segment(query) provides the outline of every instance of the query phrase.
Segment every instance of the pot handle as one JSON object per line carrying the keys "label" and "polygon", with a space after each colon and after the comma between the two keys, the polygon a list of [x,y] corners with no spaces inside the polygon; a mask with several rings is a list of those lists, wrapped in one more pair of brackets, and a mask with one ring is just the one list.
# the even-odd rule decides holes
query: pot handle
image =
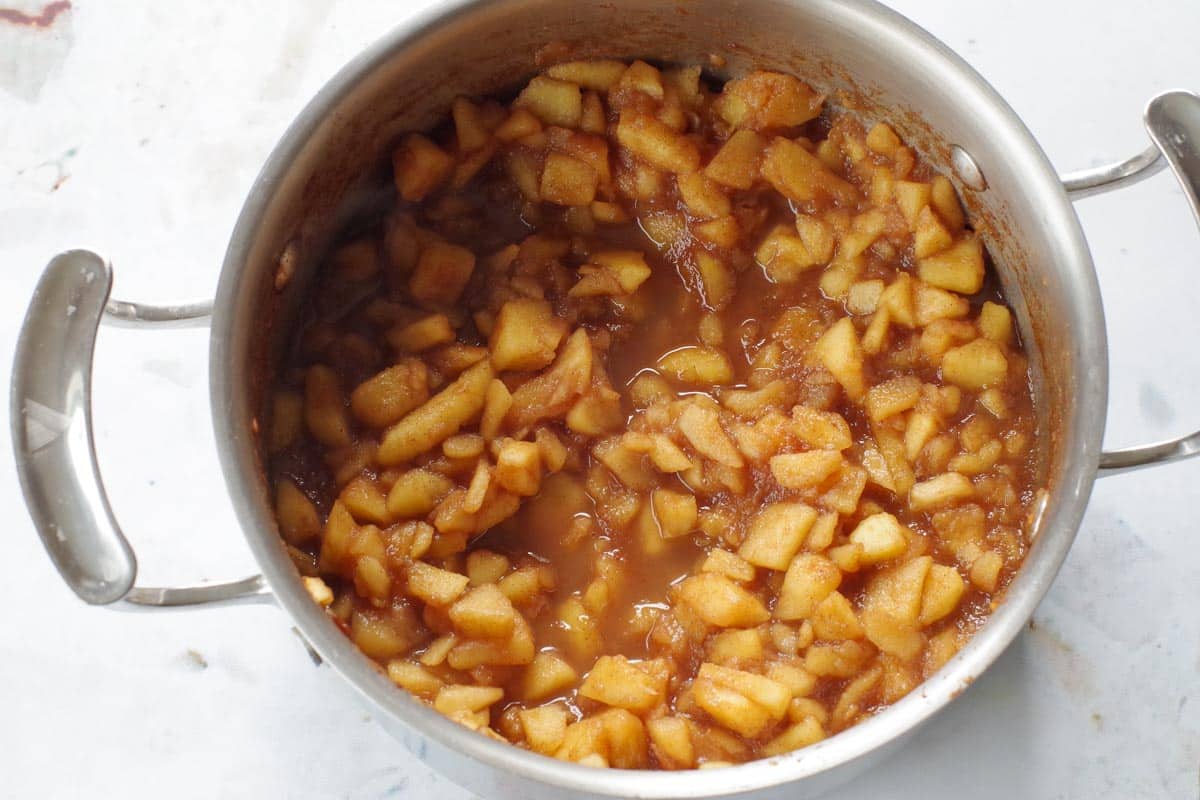
{"label": "pot handle", "polygon": [[[1063,176],[1063,183],[1072,199],[1098,194],[1140,181],[1169,166],[1179,181],[1198,224],[1200,224],[1200,95],[1180,89],[1159,94],[1149,102],[1144,113],[1144,124],[1155,146],[1124,162]],[[1100,457],[1099,475],[1104,476],[1200,455],[1200,430],[1181,437],[1157,443],[1103,452]]]}
{"label": "pot handle", "polygon": [[53,257],[40,278],[20,332],[15,353],[10,412],[17,471],[29,512],[47,551],[65,582],[83,601],[128,609],[270,601],[271,596],[260,575],[228,583],[156,588],[135,586],[137,560],[113,515],[102,481],[95,452],[91,414],[91,379],[94,345],[99,324],[104,317],[130,326],[206,324],[212,304],[202,303],[170,307],[152,307],[109,299],[113,279],[111,266],[95,253],[75,249]]}

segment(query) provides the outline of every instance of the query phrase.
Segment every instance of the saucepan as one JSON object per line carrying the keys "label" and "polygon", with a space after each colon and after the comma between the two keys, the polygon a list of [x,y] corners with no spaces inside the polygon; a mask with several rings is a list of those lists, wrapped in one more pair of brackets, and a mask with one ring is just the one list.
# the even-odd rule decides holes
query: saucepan
{"label": "saucepan", "polygon": [[[870,0],[576,0],[456,0],[393,31],[339,72],[300,114],[267,160],[233,229],[214,302],[161,308],[109,299],[112,269],[94,253],[73,250],[52,259],[37,288],[17,344],[11,422],[19,473],[32,518],[62,577],[85,602],[131,608],[274,601],[320,657],[356,688],[398,739],[452,779],[487,796],[690,798],[736,795],[798,798],[819,793],[879,761],[987,669],[1026,624],[1069,551],[1097,476],[1200,454],[1200,431],[1173,441],[1102,453],[1108,375],[1105,324],[1094,266],[1071,201],[1145,178],[1169,164],[1200,215],[1200,96],[1172,91],[1151,99],[1144,116],[1152,147],[1126,161],[1061,178],[1014,111],[968,64],[915,24]],[[432,126],[457,94],[479,95],[510,90],[551,53],[707,64],[716,79],[758,67],[796,73],[830,94],[834,103],[869,119],[884,117],[928,159],[949,172],[991,254],[1031,356],[1038,410],[1040,477],[1046,491],[1034,528],[1035,542],[1000,606],[968,645],[917,690],[871,719],[816,745],[788,754],[729,768],[676,773],[596,769],[547,758],[470,732],[397,689],[308,596],[278,534],[263,470],[258,424],[265,388],[321,251],[371,182],[376,180],[399,133]],[[88,392],[95,333],[101,320],[147,328],[196,323],[211,325],[210,406],[228,492],[262,574],[231,583],[162,588],[135,586],[136,560],[108,505],[94,454]]]}

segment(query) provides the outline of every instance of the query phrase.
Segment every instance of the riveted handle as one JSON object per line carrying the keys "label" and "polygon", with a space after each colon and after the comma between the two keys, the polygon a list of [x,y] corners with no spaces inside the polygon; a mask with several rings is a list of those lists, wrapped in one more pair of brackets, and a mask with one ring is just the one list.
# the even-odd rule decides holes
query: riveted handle
{"label": "riveted handle", "polygon": [[[1149,102],[1144,113],[1144,123],[1154,146],[1149,150],[1120,163],[1063,176],[1064,184],[1073,199],[1101,193],[1139,181],[1169,166],[1181,185],[1198,225],[1200,225],[1200,96],[1190,91],[1176,90],[1158,95]],[[1109,475],[1200,455],[1200,430],[1170,440],[1101,453],[1099,475]]]}
{"label": "riveted handle", "polygon": [[89,251],[71,250],[52,258],[38,283],[19,335],[14,362],[10,415],[17,470],[26,503],[43,544],[66,583],[85,603],[105,605],[115,603],[128,608],[256,601],[269,598],[260,575],[230,583],[164,588],[135,587],[137,561],[111,510],[96,460],[91,413],[91,383],[93,354],[98,327],[106,311],[127,323],[193,322],[204,316],[204,304],[159,308],[108,300],[112,284],[112,269],[101,257]]}

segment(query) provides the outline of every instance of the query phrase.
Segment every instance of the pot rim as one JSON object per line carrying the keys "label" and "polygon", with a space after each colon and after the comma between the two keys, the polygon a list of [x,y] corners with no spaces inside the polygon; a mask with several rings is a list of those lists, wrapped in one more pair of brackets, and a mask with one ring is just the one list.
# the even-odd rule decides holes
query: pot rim
{"label": "pot rim", "polygon": [[1099,289],[1090,254],[1070,200],[1040,145],[1006,101],[963,59],[914,22],[872,0],[810,0],[809,4],[852,18],[868,38],[916,57],[938,62],[953,90],[989,112],[998,138],[1003,138],[1038,195],[1050,201],[1041,211],[1045,225],[1058,231],[1079,275],[1074,299],[1082,317],[1078,358],[1089,366],[1074,401],[1079,405],[1071,437],[1079,446],[1064,454],[1055,490],[1057,499],[1042,522],[1037,551],[1031,551],[1005,599],[988,621],[942,669],[876,716],[816,744],[791,753],[721,769],[700,771],[600,770],[557,760],[484,737],[454,722],[394,686],[308,597],[269,517],[251,422],[256,410],[249,407],[239,369],[246,359],[232,347],[239,298],[256,292],[244,267],[283,176],[330,112],[365,77],[388,60],[395,51],[484,6],[498,5],[488,0],[453,0],[394,28],[340,69],[301,111],[266,160],[237,219],[224,260],[215,301],[210,352],[210,385],[213,422],[226,484],[248,544],[276,598],[317,653],[386,716],[418,734],[488,766],[566,790],[595,795],[652,798],[702,798],[760,790],[817,775],[854,760],[909,733],[958,696],[997,659],[1026,624],[1054,578],[1078,530],[1097,470],[1107,399],[1107,345]]}

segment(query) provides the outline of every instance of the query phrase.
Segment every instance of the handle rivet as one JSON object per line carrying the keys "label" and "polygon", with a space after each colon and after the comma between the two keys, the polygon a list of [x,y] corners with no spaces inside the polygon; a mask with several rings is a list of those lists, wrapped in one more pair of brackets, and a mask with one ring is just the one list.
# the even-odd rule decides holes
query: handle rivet
{"label": "handle rivet", "polygon": [[958,145],[952,145],[951,150],[951,165],[955,175],[965,187],[978,191],[987,190],[987,181],[975,160],[967,151]]}

